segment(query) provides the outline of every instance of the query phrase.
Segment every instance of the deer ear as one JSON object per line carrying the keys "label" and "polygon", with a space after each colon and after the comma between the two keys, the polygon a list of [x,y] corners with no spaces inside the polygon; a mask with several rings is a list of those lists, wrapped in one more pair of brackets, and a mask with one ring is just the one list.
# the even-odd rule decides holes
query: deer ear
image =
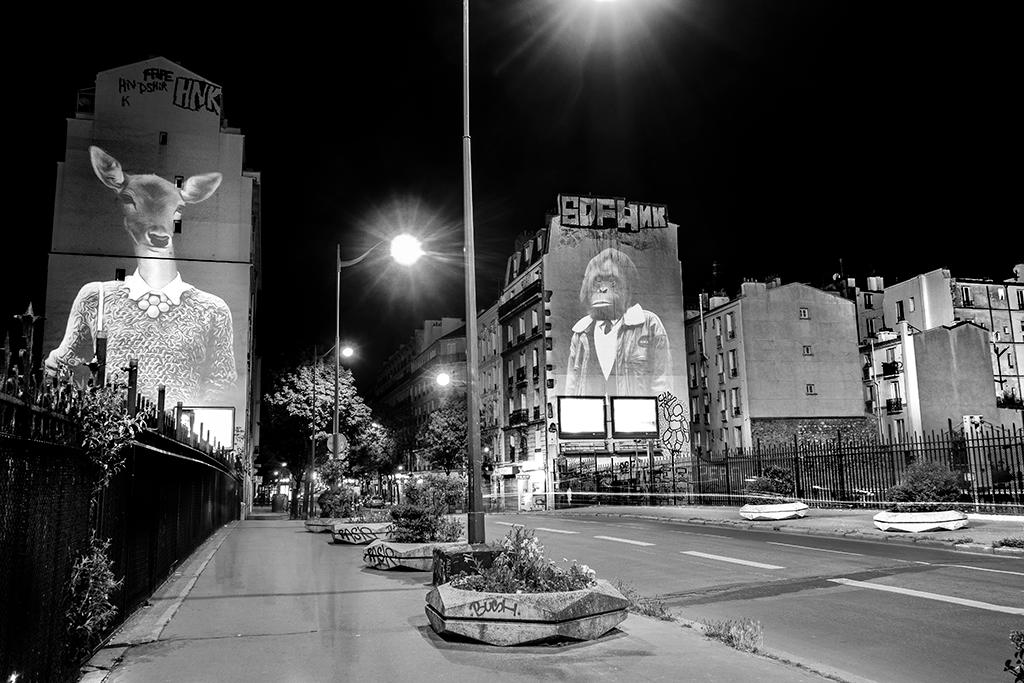
{"label": "deer ear", "polygon": [[196,203],[201,202],[209,198],[216,190],[219,186],[222,180],[222,173],[211,173],[198,175],[189,177],[185,182],[181,192],[183,200],[187,203]]}
{"label": "deer ear", "polygon": [[100,148],[96,146],[90,146],[89,150],[92,167],[95,173],[101,182],[108,187],[115,190],[120,190],[124,180],[124,175],[123,170],[119,162]]}

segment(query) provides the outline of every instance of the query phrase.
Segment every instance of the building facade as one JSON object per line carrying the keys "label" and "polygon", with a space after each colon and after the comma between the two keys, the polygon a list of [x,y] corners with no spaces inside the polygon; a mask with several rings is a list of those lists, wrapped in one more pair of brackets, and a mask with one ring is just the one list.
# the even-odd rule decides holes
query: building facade
{"label": "building facade", "polygon": [[1008,424],[1024,409],[1024,372],[1020,369],[1024,358],[1024,263],[1013,268],[1014,277],[1003,281],[956,277],[947,269],[937,269],[914,277],[886,288],[884,308],[886,318],[893,326],[905,321],[911,329],[923,331],[968,320],[989,331],[993,391],[1000,409],[1009,411],[998,420]]}
{"label": "building facade", "polygon": [[248,466],[258,439],[259,361],[252,332],[260,284],[261,174],[244,168],[244,136],[223,119],[221,87],[171,61],[158,57],[98,73],[93,87],[80,92],[75,117],[68,119],[64,162],[58,162],[45,312],[48,321],[43,349],[47,371],[84,380],[91,374],[88,366],[105,344],[107,379],[125,381],[121,369],[136,360],[140,393],[155,401],[162,386],[168,410],[178,404],[201,436],[226,447],[241,446]]}
{"label": "building facade", "polygon": [[698,453],[720,458],[726,453],[746,452],[758,445],[792,442],[795,436],[803,440],[835,438],[837,433],[860,435],[873,433],[862,396],[858,356],[855,306],[849,299],[799,283],[782,284],[775,282],[744,282],[737,298],[713,297],[708,302],[710,309],[687,312],[686,338],[693,445]]}

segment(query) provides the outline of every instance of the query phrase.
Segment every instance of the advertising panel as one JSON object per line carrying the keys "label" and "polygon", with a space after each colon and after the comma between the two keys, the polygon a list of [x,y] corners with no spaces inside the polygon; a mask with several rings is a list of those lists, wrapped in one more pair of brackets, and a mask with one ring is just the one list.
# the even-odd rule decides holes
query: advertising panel
{"label": "advertising panel", "polygon": [[54,253],[50,256],[44,348],[45,366],[50,374],[68,370],[82,380],[89,375],[87,366],[94,357],[97,337],[106,337],[108,377],[114,377],[134,359],[138,361],[139,394],[155,400],[158,386],[165,385],[167,409],[175,405],[232,407],[240,415],[245,415],[251,273],[249,264],[176,258],[176,244],[183,239],[181,225],[195,205],[200,205],[218,191],[223,176],[215,168],[169,180],[156,174],[128,172],[133,160],[120,160],[95,145],[88,150],[93,175],[89,184],[74,188],[74,194],[89,195],[97,210],[77,230],[107,239],[118,233],[125,247],[109,255]]}
{"label": "advertising panel", "polygon": [[605,420],[605,397],[558,397],[559,423],[559,437],[565,439],[589,439],[602,438],[606,437]]}
{"label": "advertising panel", "polygon": [[551,291],[547,311],[552,345],[548,357],[556,396],[650,397],[658,399],[662,446],[680,452],[689,448],[687,406],[678,397],[687,395],[681,274],[678,256],[678,226],[668,221],[665,205],[632,203],[624,199],[562,195],[558,197],[558,215],[551,220],[545,264],[545,287]]}
{"label": "advertising panel", "polygon": [[611,397],[612,437],[626,439],[653,439],[659,437],[658,422],[657,397]]}

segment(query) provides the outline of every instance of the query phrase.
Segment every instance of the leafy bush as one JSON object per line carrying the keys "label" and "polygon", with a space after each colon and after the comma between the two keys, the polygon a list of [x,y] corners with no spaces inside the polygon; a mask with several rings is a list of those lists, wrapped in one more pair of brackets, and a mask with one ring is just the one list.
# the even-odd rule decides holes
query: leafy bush
{"label": "leafy bush", "polygon": [[420,505],[403,504],[393,507],[390,511],[390,516],[395,525],[392,537],[396,542],[415,543],[440,542],[450,542],[458,540],[462,534],[462,525],[458,520],[449,518],[426,506]]}
{"label": "leafy bush", "polygon": [[1014,679],[1015,683],[1024,683],[1024,631],[1016,630],[1011,632],[1009,638],[1015,647],[1015,662],[1010,659],[1005,660],[1004,671],[1014,674]]}
{"label": "leafy bush", "polygon": [[91,389],[84,394],[79,417],[82,433],[82,446],[98,473],[95,491],[103,489],[124,465],[123,451],[137,435],[145,429],[144,417],[141,413],[133,417],[127,413],[125,401],[125,388],[120,385],[112,384]]}
{"label": "leafy bush", "polygon": [[730,646],[742,651],[751,652],[759,652],[763,647],[763,629],[760,623],[749,618],[745,618],[738,620],[727,620],[704,623],[705,636],[719,640]]}
{"label": "leafy bush", "polygon": [[408,504],[429,506],[443,513],[455,509],[465,509],[468,484],[466,477],[458,474],[447,475],[434,472],[428,472],[407,481],[403,489],[404,500]]}
{"label": "leafy bush", "polygon": [[992,547],[1007,547],[1024,549],[1024,537],[1008,537],[994,542]]}
{"label": "leafy bush", "polygon": [[954,506],[947,504],[956,502],[960,494],[957,475],[942,464],[935,462],[919,462],[909,466],[904,472],[899,484],[891,488],[887,493],[888,500],[894,503],[889,509],[898,512],[924,512],[949,509]]}
{"label": "leafy bush", "polygon": [[544,557],[543,549],[532,532],[522,527],[513,527],[501,542],[505,551],[494,558],[492,566],[485,568],[476,560],[476,574],[461,574],[452,581],[452,586],[460,589],[484,592],[507,593],[538,593],[580,590],[596,585],[595,572],[585,565],[578,564],[574,559],[569,567],[563,569]]}
{"label": "leafy bush", "polygon": [[745,503],[750,504],[779,504],[793,501],[792,495],[794,491],[794,481],[792,473],[784,468],[772,465],[765,468],[760,476],[755,479],[744,491],[747,496]]}
{"label": "leafy bush", "polygon": [[71,578],[68,587],[68,606],[65,614],[68,637],[67,650],[69,661],[76,662],[84,656],[98,640],[117,613],[117,607],[110,602],[111,594],[121,586],[121,580],[115,581],[111,567],[112,563],[107,554],[109,540],[99,540],[94,533],[91,538],[89,548],[73,565]]}
{"label": "leafy bush", "polygon": [[346,489],[335,490],[329,489],[320,494],[317,499],[317,503],[321,510],[321,516],[327,518],[347,518],[353,516],[356,508],[356,494],[354,490],[346,488]]}

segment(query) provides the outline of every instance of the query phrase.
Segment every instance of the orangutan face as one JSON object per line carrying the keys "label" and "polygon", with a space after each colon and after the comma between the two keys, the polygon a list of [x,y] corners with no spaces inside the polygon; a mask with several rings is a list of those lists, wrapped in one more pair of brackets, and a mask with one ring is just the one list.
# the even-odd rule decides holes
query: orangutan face
{"label": "orangutan face", "polygon": [[592,318],[600,320],[615,320],[622,317],[628,307],[630,299],[629,283],[623,276],[617,264],[610,259],[605,258],[590,266],[584,279],[588,290],[590,314]]}

